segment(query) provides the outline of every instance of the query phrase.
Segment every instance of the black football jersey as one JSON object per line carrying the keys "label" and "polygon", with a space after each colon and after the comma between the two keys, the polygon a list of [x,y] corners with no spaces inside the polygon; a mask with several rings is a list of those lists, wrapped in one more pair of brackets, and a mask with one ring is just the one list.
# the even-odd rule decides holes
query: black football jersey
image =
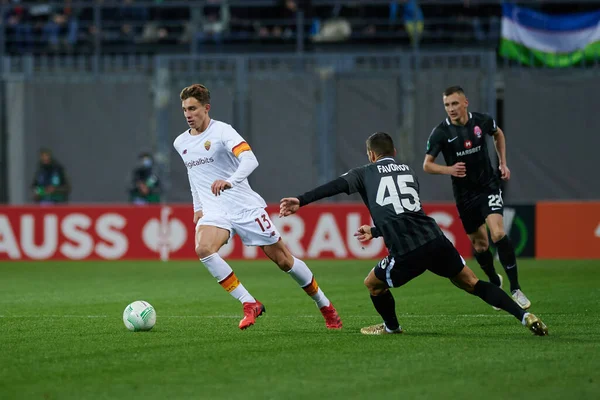
{"label": "black football jersey", "polygon": [[487,114],[472,112],[466,124],[462,126],[453,125],[448,117],[432,131],[428,140],[426,153],[436,157],[441,152],[447,165],[451,166],[458,162],[464,162],[466,167],[466,177],[460,178],[451,176],[455,200],[460,201],[478,193],[483,189],[492,185],[498,185],[500,176],[498,166],[493,166],[490,158],[486,141],[486,135],[493,136],[497,131],[497,126],[495,120]]}
{"label": "black football jersey", "polygon": [[422,210],[417,177],[408,165],[396,162],[394,158],[389,157],[379,160],[375,163],[352,169],[342,176],[347,182],[349,186],[349,194],[359,193],[368,209],[375,225],[383,237],[390,254],[400,256],[409,252],[444,234],[433,218],[426,215]]}

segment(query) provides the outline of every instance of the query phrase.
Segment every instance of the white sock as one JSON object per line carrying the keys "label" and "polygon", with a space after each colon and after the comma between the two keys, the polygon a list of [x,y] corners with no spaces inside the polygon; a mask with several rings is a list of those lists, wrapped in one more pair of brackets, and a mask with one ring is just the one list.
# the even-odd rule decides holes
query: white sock
{"label": "white sock", "polygon": [[234,290],[230,292],[231,295],[238,300],[243,303],[249,302],[252,303],[256,302],[256,300],[246,289],[240,282],[239,284]]}
{"label": "white sock", "polygon": [[239,281],[235,274],[229,265],[222,259],[218,253],[214,253],[209,256],[201,259],[201,261],[205,266],[213,277],[215,277],[220,285],[235,298],[241,302],[254,302],[256,301]]}
{"label": "white sock", "polygon": [[525,326],[526,326],[526,320],[527,316],[531,313],[526,312],[528,313],[525,313],[522,319],[522,325]]}
{"label": "white sock", "polygon": [[329,300],[318,286],[318,285],[312,273],[306,264],[301,260],[293,256],[294,260],[294,263],[291,269],[287,272],[303,289],[315,302],[318,308],[322,308],[331,304]]}

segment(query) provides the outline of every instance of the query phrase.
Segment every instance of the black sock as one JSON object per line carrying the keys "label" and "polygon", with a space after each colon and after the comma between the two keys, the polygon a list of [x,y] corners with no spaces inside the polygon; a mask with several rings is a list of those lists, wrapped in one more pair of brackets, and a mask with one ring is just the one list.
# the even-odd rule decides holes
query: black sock
{"label": "black sock", "polygon": [[500,279],[497,274],[493,262],[493,257],[491,252],[489,248],[483,252],[475,252],[475,257],[478,263],[479,264],[491,283],[495,284],[496,286],[500,286]]}
{"label": "black sock", "polygon": [[520,321],[522,321],[525,311],[516,303],[512,299],[508,294],[498,287],[490,283],[479,280],[475,286],[473,294],[479,297],[490,305],[494,306],[506,311],[516,317]]}
{"label": "black sock", "polygon": [[510,287],[511,293],[518,289],[520,289],[520,286],[518,280],[517,264],[515,255],[514,248],[508,237],[505,235],[502,239],[495,243],[500,261],[505,271],[510,282]]}
{"label": "black sock", "polygon": [[383,319],[387,328],[391,330],[395,330],[399,328],[399,323],[396,315],[395,308],[395,301],[393,296],[389,290],[387,290],[378,296],[370,296],[374,306],[377,311]]}

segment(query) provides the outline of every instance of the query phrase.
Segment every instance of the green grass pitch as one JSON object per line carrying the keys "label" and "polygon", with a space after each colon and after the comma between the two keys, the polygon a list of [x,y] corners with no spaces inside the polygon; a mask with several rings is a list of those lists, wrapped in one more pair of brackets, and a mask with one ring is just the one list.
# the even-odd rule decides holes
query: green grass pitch
{"label": "green grass pitch", "polygon": [[[231,262],[242,283],[266,306],[267,312],[252,328],[241,332],[237,327],[242,312],[240,304],[223,291],[199,262],[3,262],[0,266],[0,399],[370,399],[381,398],[432,399],[566,399],[600,399],[600,261],[519,261],[522,288],[534,303],[531,310],[543,319],[549,327],[550,337],[535,337],[508,314],[495,311],[479,299],[460,291],[447,281],[427,273],[402,288],[393,290],[400,320],[405,334],[373,337],[360,335],[359,328],[380,322],[362,282],[374,262],[356,261],[309,261],[319,283],[339,311],[345,325],[342,331],[327,331],[315,305],[293,281],[270,262]],[[130,333],[122,323],[122,311],[133,300],[147,300],[157,309],[157,324],[151,332]],[[471,261],[474,271],[481,277],[483,272]]]}

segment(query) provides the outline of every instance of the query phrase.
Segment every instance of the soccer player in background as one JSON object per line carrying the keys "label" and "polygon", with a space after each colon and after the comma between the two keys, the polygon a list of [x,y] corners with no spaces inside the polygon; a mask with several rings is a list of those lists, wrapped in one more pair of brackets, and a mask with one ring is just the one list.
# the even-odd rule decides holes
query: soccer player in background
{"label": "soccer player in background", "polygon": [[328,183],[294,198],[283,198],[280,204],[280,217],[288,216],[298,211],[300,207],[321,199],[341,193],[359,193],[368,209],[374,222],[374,227],[366,225],[360,227],[355,236],[361,241],[368,241],[375,237],[383,237],[389,254],[374,267],[365,279],[374,306],[385,323],[362,328],[361,333],[369,335],[392,334],[402,332],[395,310],[395,300],[389,288],[401,286],[428,270],[440,276],[448,278],[458,287],[479,297],[487,303],[504,310],[511,314],[536,335],[545,336],[549,330],[538,317],[525,311],[497,286],[478,279],[433,219],[422,211],[417,179],[410,167],[395,160],[396,150],[389,134],[378,131],[367,139],[367,153],[370,164],[356,168]]}
{"label": "soccer player in background", "polygon": [[[532,304],[521,290],[518,278],[517,263],[514,248],[504,230],[501,180],[510,180],[510,171],[507,166],[505,136],[492,117],[483,113],[468,112],[468,100],[462,88],[454,85],[443,92],[444,107],[448,117],[431,132],[428,142],[423,168],[426,173],[451,175],[452,185],[457,208],[464,228],[475,250],[475,258],[492,283],[502,288],[502,276],[496,273],[492,254],[490,250],[486,224],[490,231],[491,238],[497,249],[499,259],[510,282],[510,289],[513,299],[524,309],[528,309]],[[499,160],[499,168],[493,167],[486,143],[487,135],[493,136]],[[435,159],[441,151],[447,166],[436,164]]]}
{"label": "soccer player in background", "polygon": [[190,128],[175,138],[174,146],[187,168],[194,209],[194,221],[196,225],[195,244],[196,255],[224,289],[243,304],[244,317],[239,324],[239,329],[245,329],[254,324],[256,319],[266,311],[264,305],[254,298],[240,282],[231,268],[217,252],[224,245],[237,233],[245,245],[260,247],[266,255],[302,287],[305,292],[313,299],[321,312],[329,329],[338,329],[342,327],[342,323],[334,307],[318,285],[311,271],[303,261],[293,256],[282,241],[279,233],[265,210],[266,204],[262,197],[251,189],[247,178],[258,165],[258,161],[247,143],[231,125],[213,119],[208,115],[211,108],[209,91],[204,85],[194,84],[183,89],[180,95],[184,115]]}

